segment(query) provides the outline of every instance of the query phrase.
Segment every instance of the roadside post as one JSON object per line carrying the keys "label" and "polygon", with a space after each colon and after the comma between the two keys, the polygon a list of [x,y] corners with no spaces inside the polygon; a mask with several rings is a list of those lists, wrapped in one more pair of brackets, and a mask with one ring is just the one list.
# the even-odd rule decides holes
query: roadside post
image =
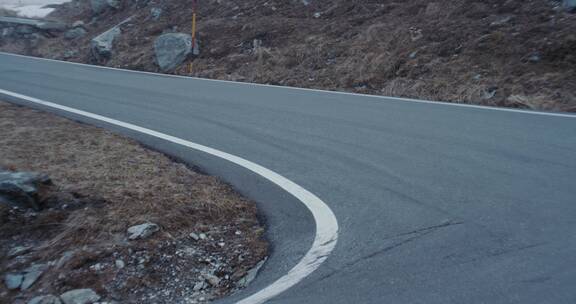
{"label": "roadside post", "polygon": [[[199,53],[198,47],[196,41],[196,26],[197,4],[197,0],[192,0],[192,7],[193,11],[192,14],[191,35],[191,43],[192,55],[196,57]],[[190,59],[190,61],[188,67],[188,73],[192,75],[193,67],[193,59]]]}

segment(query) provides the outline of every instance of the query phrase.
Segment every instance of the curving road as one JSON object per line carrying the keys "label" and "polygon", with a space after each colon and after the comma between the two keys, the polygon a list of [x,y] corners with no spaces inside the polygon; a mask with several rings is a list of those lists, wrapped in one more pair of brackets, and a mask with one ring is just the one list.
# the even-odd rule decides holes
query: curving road
{"label": "curving road", "polygon": [[[269,301],[277,303],[576,303],[576,116],[501,110],[357,95],[172,77],[85,66],[0,54],[0,89],[18,93],[105,116],[228,152],[264,166],[299,184],[326,202],[337,218],[339,227],[338,244],[326,261],[314,272],[292,288]],[[282,276],[299,261],[312,245],[316,225],[309,211],[296,199],[260,177],[226,161],[142,134],[68,113],[52,110],[61,114],[116,130],[184,160],[200,164],[208,172],[222,176],[242,192],[256,200],[266,218],[274,251],[257,279],[247,290],[220,302],[230,303],[253,294]],[[25,101],[0,94],[0,98],[41,108]]]}

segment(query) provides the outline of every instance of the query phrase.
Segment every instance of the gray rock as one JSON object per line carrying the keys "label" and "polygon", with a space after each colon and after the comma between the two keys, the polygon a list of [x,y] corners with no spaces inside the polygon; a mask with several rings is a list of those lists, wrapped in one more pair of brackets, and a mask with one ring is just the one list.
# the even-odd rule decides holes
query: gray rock
{"label": "gray rock", "polygon": [[162,14],[162,12],[163,12],[161,8],[157,8],[155,7],[150,9],[150,13],[152,17],[154,20],[158,20]]}
{"label": "gray rock", "polygon": [[193,287],[193,291],[199,291],[205,288],[206,286],[205,282],[203,281],[201,282],[195,283]]}
{"label": "gray rock", "polygon": [[3,28],[0,35],[1,35],[2,38],[6,38],[11,37],[14,33],[14,28],[12,27],[6,27],[8,28]]}
{"label": "gray rock", "polygon": [[486,99],[485,100],[493,98],[496,94],[497,92],[497,88],[495,87],[490,87],[486,89],[485,89],[482,94],[482,99]]}
{"label": "gray rock", "polygon": [[243,288],[245,287],[255,279],[258,272],[264,264],[266,260],[265,258],[264,260],[260,261],[254,268],[250,269],[247,273],[243,278],[239,280],[238,285]]}
{"label": "gray rock", "polygon": [[92,10],[95,14],[99,14],[105,11],[108,7],[108,5],[107,0],[90,0],[90,3]]}
{"label": "gray rock", "polygon": [[564,9],[568,12],[576,12],[576,0],[563,0],[562,5]]}
{"label": "gray rock", "polygon": [[33,285],[41,276],[47,268],[47,266],[43,264],[37,264],[31,266],[27,269],[25,271],[24,278],[20,287],[21,290],[23,291],[27,289]]}
{"label": "gray rock", "polygon": [[46,175],[28,172],[20,172],[0,171],[0,197],[1,197],[0,201],[8,202],[9,204],[25,208],[33,208],[37,210],[40,209],[38,196],[41,189],[51,184],[51,180]]}
{"label": "gray rock", "polygon": [[221,280],[221,279],[216,276],[212,274],[207,273],[203,273],[202,276],[210,285],[214,286],[218,286]]}
{"label": "gray rock", "polygon": [[168,33],[160,36],[154,41],[154,47],[157,64],[163,72],[171,71],[178,67],[191,54],[192,50],[191,36],[183,33]]}
{"label": "gray rock", "polygon": [[119,269],[123,269],[125,266],[125,262],[123,260],[117,259],[115,262],[115,266]]}
{"label": "gray rock", "polygon": [[83,27],[85,27],[85,25],[84,21],[80,20],[78,20],[72,23],[72,28]]}
{"label": "gray rock", "polygon": [[73,57],[78,55],[78,51],[76,50],[68,50],[64,52],[62,56],[63,56],[63,59],[69,59]]}
{"label": "gray rock", "polygon": [[536,63],[540,62],[542,58],[541,57],[539,53],[534,53],[530,55],[527,60],[532,63]]}
{"label": "gray rock", "polygon": [[146,238],[150,236],[156,232],[160,230],[160,229],[158,225],[153,223],[145,223],[143,224],[142,224],[130,227],[127,231],[129,240],[133,240]]}
{"label": "gray rock", "polygon": [[68,40],[71,40],[79,38],[85,35],[88,32],[82,27],[76,27],[69,30],[64,33],[64,38]]}
{"label": "gray rock", "polygon": [[112,56],[113,43],[116,38],[121,34],[120,26],[116,26],[99,35],[91,40],[92,53],[96,58],[101,59],[108,59]]}
{"label": "gray rock", "polygon": [[97,301],[101,298],[98,294],[91,289],[77,289],[73,290],[63,293],[60,297],[64,304],[88,304],[93,303]]}
{"label": "gray rock", "polygon": [[38,296],[30,300],[27,304],[62,304],[61,300],[57,297],[52,295],[47,295],[43,296]]}
{"label": "gray rock", "polygon": [[200,239],[199,235],[198,235],[195,233],[190,233],[189,235],[193,240],[198,241]]}
{"label": "gray rock", "polygon": [[9,290],[13,290],[19,288],[21,285],[24,278],[25,277],[21,274],[6,274],[4,278],[4,282],[6,286]]}
{"label": "gray rock", "polygon": [[8,252],[8,256],[9,258],[13,258],[18,256],[23,255],[31,251],[32,247],[28,246],[15,246],[17,247],[14,247]]}
{"label": "gray rock", "polygon": [[56,269],[59,269],[63,267],[73,258],[76,253],[77,252],[70,250],[72,251],[68,251],[64,252],[60,259],[57,261],[55,265]]}
{"label": "gray rock", "polygon": [[121,2],[118,0],[106,0],[106,2],[108,6],[113,8],[116,9],[120,9],[121,7]]}

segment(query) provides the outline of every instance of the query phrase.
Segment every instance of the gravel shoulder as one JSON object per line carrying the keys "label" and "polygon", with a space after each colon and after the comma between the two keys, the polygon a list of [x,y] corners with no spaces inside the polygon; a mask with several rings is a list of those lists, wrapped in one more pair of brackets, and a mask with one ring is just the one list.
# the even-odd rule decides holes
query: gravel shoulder
{"label": "gravel shoulder", "polygon": [[[61,298],[82,296],[96,298],[87,289],[95,293],[101,302],[142,303],[200,303],[224,296],[245,286],[255,274],[267,254],[268,245],[263,238],[264,228],[259,221],[255,204],[239,195],[228,185],[157,152],[149,150],[134,141],[100,129],[34,110],[0,102],[0,169],[11,171],[38,172],[50,176],[52,185],[43,190],[39,199],[43,208],[39,211],[0,204],[0,303],[27,303],[36,296],[54,295]],[[33,278],[31,286],[9,289],[8,282],[18,276]]]}

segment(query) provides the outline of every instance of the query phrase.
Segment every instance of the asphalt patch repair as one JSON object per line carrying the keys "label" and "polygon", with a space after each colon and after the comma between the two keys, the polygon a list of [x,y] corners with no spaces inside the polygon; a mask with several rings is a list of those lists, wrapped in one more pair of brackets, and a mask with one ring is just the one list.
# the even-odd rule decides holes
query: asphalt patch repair
{"label": "asphalt patch repair", "polygon": [[[42,194],[40,211],[0,204],[0,303],[28,303],[34,297],[52,295],[63,300],[66,296],[98,296],[100,302],[144,303],[202,303],[227,295],[245,286],[266,257],[269,244],[263,239],[264,228],[259,221],[255,204],[237,193],[228,185],[126,138],[101,129],[31,109],[0,102],[0,168],[11,171],[38,172],[49,176],[53,184]],[[32,285],[8,288],[9,279],[32,277]],[[135,229],[128,229],[143,224],[157,225],[139,237],[132,237]]]}

